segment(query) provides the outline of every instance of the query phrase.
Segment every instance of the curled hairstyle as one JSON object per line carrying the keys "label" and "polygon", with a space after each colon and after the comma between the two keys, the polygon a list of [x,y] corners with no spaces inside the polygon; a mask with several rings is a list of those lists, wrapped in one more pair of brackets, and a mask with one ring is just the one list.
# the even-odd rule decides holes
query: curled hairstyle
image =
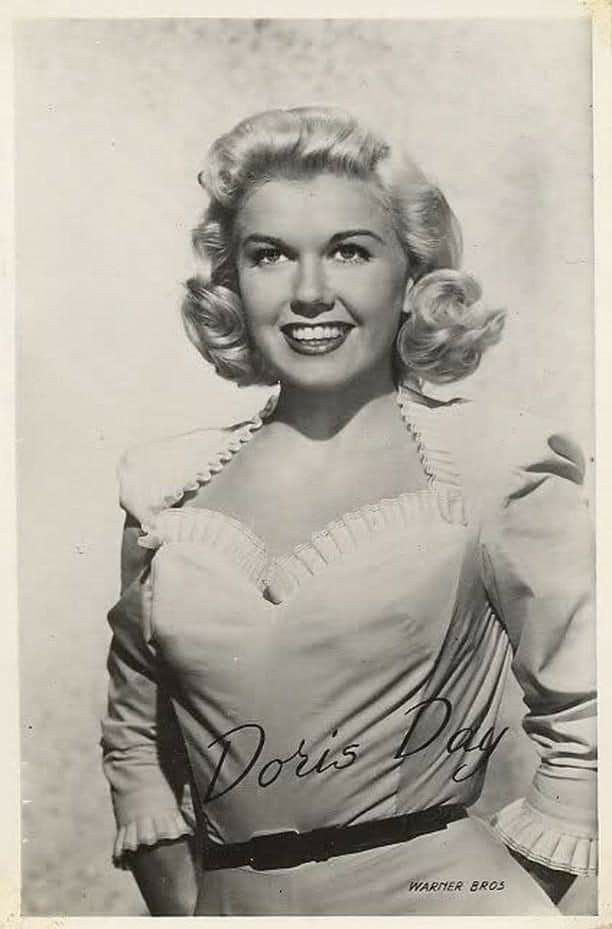
{"label": "curled hairstyle", "polygon": [[213,364],[218,374],[243,386],[254,384],[274,384],[276,380],[251,340],[240,297],[234,247],[236,218],[244,198],[255,186],[274,179],[297,180],[325,173],[373,182],[391,215],[396,232],[405,252],[412,281],[395,344],[394,370],[397,381],[447,383],[464,377],[476,370],[484,350],[499,340],[503,326],[503,311],[487,309],[481,301],[481,289],[474,277],[458,270],[462,248],[460,227],[442,192],[430,183],[409,156],[362,126],[350,115],[334,108],[310,107],[266,111],[245,120],[214,142],[198,180],[209,196],[209,204],[201,222],[193,232],[193,246],[207,269],[187,281],[182,311],[186,333],[205,359]]}

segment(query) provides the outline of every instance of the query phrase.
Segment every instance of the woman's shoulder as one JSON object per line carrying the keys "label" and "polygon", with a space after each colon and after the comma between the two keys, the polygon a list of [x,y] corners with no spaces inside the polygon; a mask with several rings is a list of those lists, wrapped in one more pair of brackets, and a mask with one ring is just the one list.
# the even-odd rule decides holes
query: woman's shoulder
{"label": "woman's shoulder", "polygon": [[256,416],[251,420],[215,427],[206,427],[129,446],[120,457],[117,468],[120,504],[129,513],[144,527],[159,510],[177,504],[188,491],[195,490],[233,454],[234,446],[238,447],[245,438],[245,434],[257,426],[258,422]]}
{"label": "woman's shoulder", "polygon": [[585,464],[580,444],[568,423],[564,422],[563,416],[557,416],[510,405],[498,399],[481,399],[467,402],[464,409],[465,425],[462,446],[469,461],[477,456],[481,464],[493,470],[497,469],[530,470],[537,466],[544,472],[548,466],[574,482],[581,483],[584,476]]}
{"label": "woman's shoulder", "polygon": [[424,448],[442,471],[453,472],[468,497],[480,505],[492,498],[501,503],[548,474],[564,478],[576,484],[583,483],[585,468],[584,456],[579,442],[562,419],[539,414],[493,397],[470,399],[460,397],[447,401],[430,401],[411,404],[417,432]]}

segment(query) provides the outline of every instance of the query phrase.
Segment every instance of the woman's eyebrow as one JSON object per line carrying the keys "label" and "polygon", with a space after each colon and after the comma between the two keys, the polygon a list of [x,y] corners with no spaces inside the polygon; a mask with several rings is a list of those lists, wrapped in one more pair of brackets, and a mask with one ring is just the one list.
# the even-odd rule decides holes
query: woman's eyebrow
{"label": "woman's eyebrow", "polygon": [[[330,245],[347,238],[359,236],[368,236],[375,239],[382,244],[385,244],[383,239],[375,232],[366,228],[352,229],[344,230],[333,234],[329,241]],[[271,235],[260,233],[251,233],[242,240],[240,244],[243,247],[253,241],[260,242],[264,242],[286,248],[287,244],[281,239]]]}
{"label": "woman's eyebrow", "polygon": [[269,244],[273,244],[280,247],[286,247],[286,243],[281,239],[271,235],[256,233],[252,233],[245,237],[239,244],[243,247],[253,241],[260,242],[265,242]]}
{"label": "woman's eyebrow", "polygon": [[373,238],[382,244],[385,244],[384,240],[378,234],[371,230],[366,228],[362,228],[358,229],[351,229],[342,231],[334,234],[330,240],[330,244],[333,244],[338,241],[346,238],[358,236],[368,236]]}

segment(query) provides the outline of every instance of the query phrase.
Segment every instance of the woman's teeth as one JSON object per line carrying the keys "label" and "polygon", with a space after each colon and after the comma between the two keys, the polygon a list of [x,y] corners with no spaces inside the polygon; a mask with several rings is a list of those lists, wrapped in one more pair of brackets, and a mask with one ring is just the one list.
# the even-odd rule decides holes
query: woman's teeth
{"label": "woman's teeth", "polygon": [[340,338],[344,333],[344,329],[337,326],[307,326],[303,327],[291,327],[288,331],[291,338],[300,341],[305,341]]}
{"label": "woman's teeth", "polygon": [[339,323],[337,324],[311,325],[291,324],[282,327],[282,331],[287,340],[288,344],[293,351],[299,354],[312,356],[328,354],[337,350],[344,344],[352,328],[351,324]]}

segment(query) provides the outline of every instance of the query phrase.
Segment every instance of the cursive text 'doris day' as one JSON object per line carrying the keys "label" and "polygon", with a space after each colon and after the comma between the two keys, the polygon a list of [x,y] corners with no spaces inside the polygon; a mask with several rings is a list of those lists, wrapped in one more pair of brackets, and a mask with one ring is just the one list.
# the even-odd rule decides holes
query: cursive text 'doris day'
{"label": "cursive text 'doris day'", "polygon": [[[339,747],[327,747],[315,758],[306,749],[306,739],[302,738],[296,748],[287,755],[273,757],[264,761],[262,757],[266,744],[266,731],[260,723],[248,722],[234,727],[213,740],[208,747],[221,746],[221,752],[202,803],[209,803],[226,795],[252,773],[261,788],[271,787],[285,770],[291,771],[296,778],[305,778],[332,770],[341,771],[358,762],[365,747],[357,741]],[[453,709],[451,703],[446,697],[433,697],[416,704],[404,712],[411,717],[410,725],[392,756],[400,764],[430,747],[435,743],[452,758],[461,753],[461,760],[451,775],[456,783],[469,779],[485,766],[509,727],[495,734],[493,725],[479,733],[479,727],[469,725],[447,732]],[[218,789],[216,784],[223,782],[228,757],[245,737],[251,742],[250,753],[231,782]],[[421,728],[433,723],[434,729],[425,738],[421,734]],[[465,758],[476,752],[473,763]],[[334,729],[330,735],[336,739],[338,730]]]}

